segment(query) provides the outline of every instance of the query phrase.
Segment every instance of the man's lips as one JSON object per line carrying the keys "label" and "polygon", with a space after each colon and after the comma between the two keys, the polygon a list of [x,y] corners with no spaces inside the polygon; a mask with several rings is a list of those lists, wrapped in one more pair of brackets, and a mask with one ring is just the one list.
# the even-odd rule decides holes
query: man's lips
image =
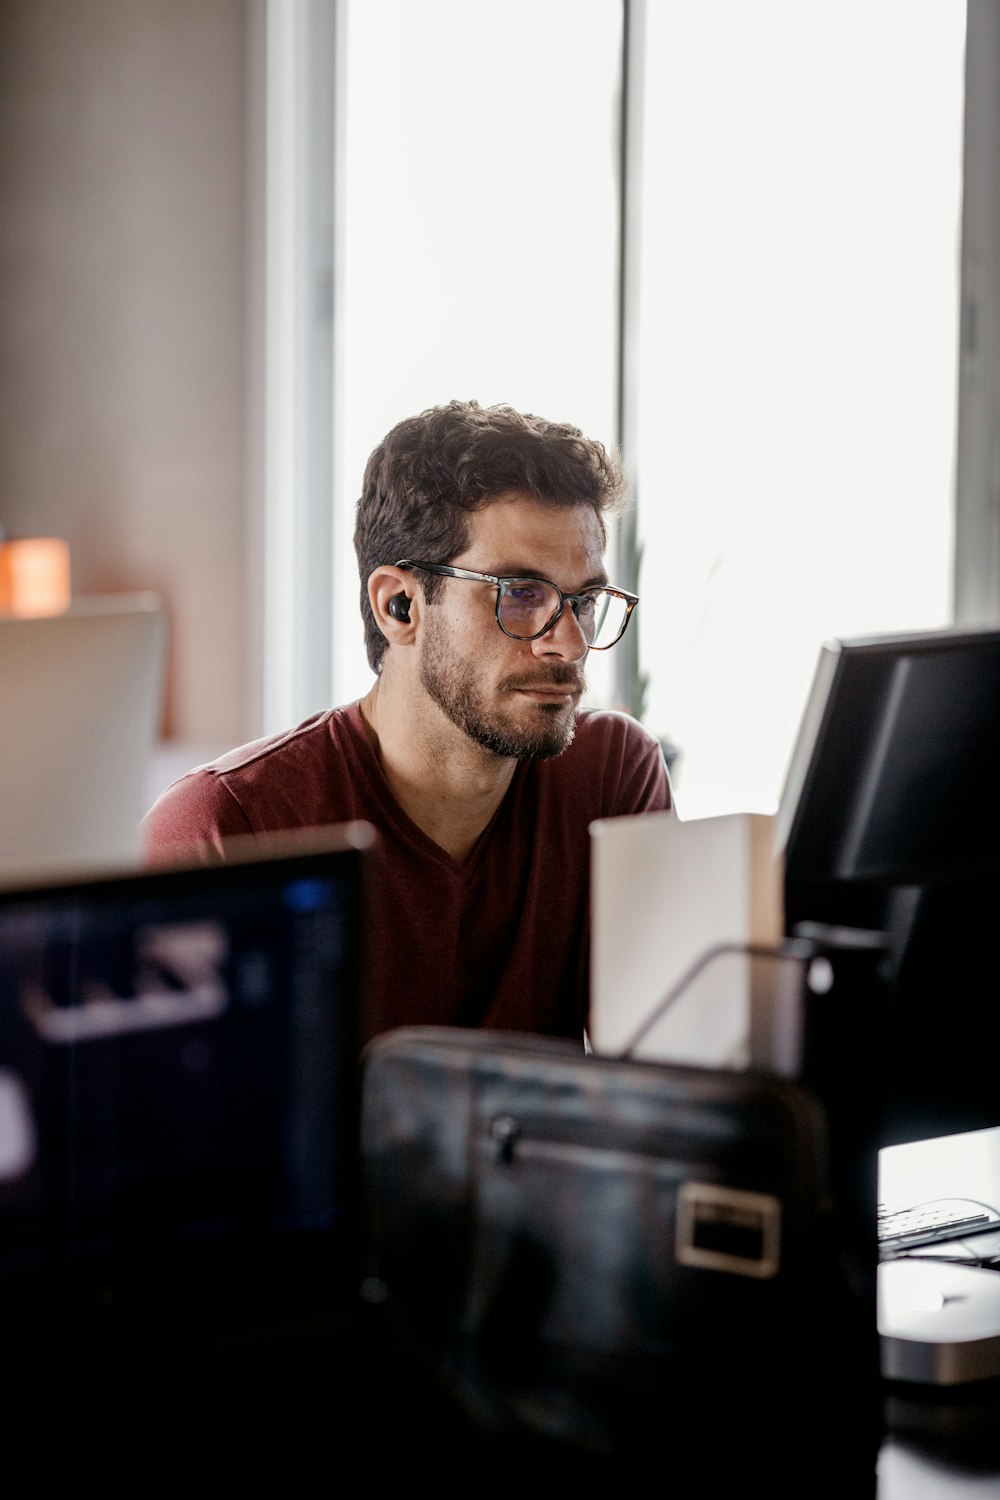
{"label": "man's lips", "polygon": [[585,689],[585,683],[576,676],[563,679],[547,679],[505,683],[504,687],[506,691],[517,692],[545,699],[560,700],[570,697],[580,697]]}

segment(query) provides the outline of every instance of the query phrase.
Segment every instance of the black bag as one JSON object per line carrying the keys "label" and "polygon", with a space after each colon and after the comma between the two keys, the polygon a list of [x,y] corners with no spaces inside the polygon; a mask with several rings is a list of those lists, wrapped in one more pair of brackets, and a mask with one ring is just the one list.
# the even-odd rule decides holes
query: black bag
{"label": "black bag", "polygon": [[812,1494],[850,1482],[851,1496],[872,1492],[880,1426],[875,1309],[860,1296],[840,1252],[828,1187],[824,1118],[816,1101],[798,1084],[768,1076],[586,1055],[576,1044],[513,1034],[418,1026],[383,1034],[364,1053],[361,1160],[369,1215],[371,1289],[478,1430],[511,1444],[541,1442],[593,1460],[646,1462],[686,1454],[704,1473],[744,1475],[753,1459],[766,1463],[773,1482],[775,1463],[804,1445],[813,1452],[810,1477],[798,1470],[789,1488]]}

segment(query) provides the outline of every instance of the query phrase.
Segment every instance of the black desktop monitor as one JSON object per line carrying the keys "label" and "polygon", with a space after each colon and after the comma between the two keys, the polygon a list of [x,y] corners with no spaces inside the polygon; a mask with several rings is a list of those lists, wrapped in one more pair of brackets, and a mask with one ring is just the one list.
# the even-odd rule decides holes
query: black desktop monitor
{"label": "black desktop monitor", "polygon": [[783,791],[777,822],[777,843],[784,856],[784,929],[789,936],[822,927],[884,935],[884,953],[873,961],[884,995],[884,1015],[878,1001],[842,1041],[837,1062],[846,1083],[868,1047],[883,1048],[882,1145],[1000,1124],[1000,993],[996,965],[996,934],[1000,921],[1000,629],[957,629],[832,641],[823,646]]}
{"label": "black desktop monitor", "polygon": [[233,1395],[236,1370],[245,1384],[259,1385],[263,1351],[270,1351],[268,1368],[290,1368],[327,1317],[351,1299],[359,1286],[358,1097],[366,876],[371,830],[360,823],[235,854],[230,863],[152,870],[0,889],[0,1308],[4,1327],[3,1408],[49,1419],[60,1432],[83,1407],[112,1423],[120,1441],[124,1393],[153,1418],[164,1389],[191,1391],[191,1415]]}

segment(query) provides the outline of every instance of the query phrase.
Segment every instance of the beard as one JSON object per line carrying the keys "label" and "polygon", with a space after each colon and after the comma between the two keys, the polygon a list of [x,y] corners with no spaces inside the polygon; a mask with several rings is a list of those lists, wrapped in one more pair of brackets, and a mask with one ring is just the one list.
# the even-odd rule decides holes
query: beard
{"label": "beard", "polygon": [[[445,651],[439,636],[427,634],[419,672],[424,689],[445,715],[475,743],[498,757],[522,760],[550,759],[568,749],[575,735],[575,709],[568,712],[564,705],[536,705],[538,722],[526,728],[497,707],[487,704],[473,664]],[[582,694],[587,684],[580,669],[564,663],[554,665],[532,678],[525,673],[499,681],[496,691],[500,697],[519,688],[560,686]]]}

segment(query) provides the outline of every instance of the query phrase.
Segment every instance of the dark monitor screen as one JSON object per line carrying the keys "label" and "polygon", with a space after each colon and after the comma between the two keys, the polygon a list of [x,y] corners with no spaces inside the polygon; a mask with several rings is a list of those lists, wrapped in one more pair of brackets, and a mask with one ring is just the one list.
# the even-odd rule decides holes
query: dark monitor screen
{"label": "dark monitor screen", "polygon": [[0,1288],[9,1369],[27,1370],[36,1351],[49,1378],[64,1378],[84,1361],[102,1369],[124,1359],[146,1364],[232,1337],[249,1351],[256,1333],[316,1317],[358,1285],[357,1086],[368,828],[347,825],[306,841],[282,841],[258,856],[216,865],[128,873],[0,890]]}
{"label": "dark monitor screen", "polygon": [[[777,841],[784,858],[785,931],[790,935],[814,923],[881,932],[886,936],[887,1015],[884,1144],[1000,1124],[1000,1099],[995,1064],[1000,1026],[1000,994],[996,982],[994,929],[1000,916],[1000,629],[958,629],[828,642],[823,646],[783,791],[777,821]],[[867,1039],[860,1033],[848,1045],[864,1049]]]}

